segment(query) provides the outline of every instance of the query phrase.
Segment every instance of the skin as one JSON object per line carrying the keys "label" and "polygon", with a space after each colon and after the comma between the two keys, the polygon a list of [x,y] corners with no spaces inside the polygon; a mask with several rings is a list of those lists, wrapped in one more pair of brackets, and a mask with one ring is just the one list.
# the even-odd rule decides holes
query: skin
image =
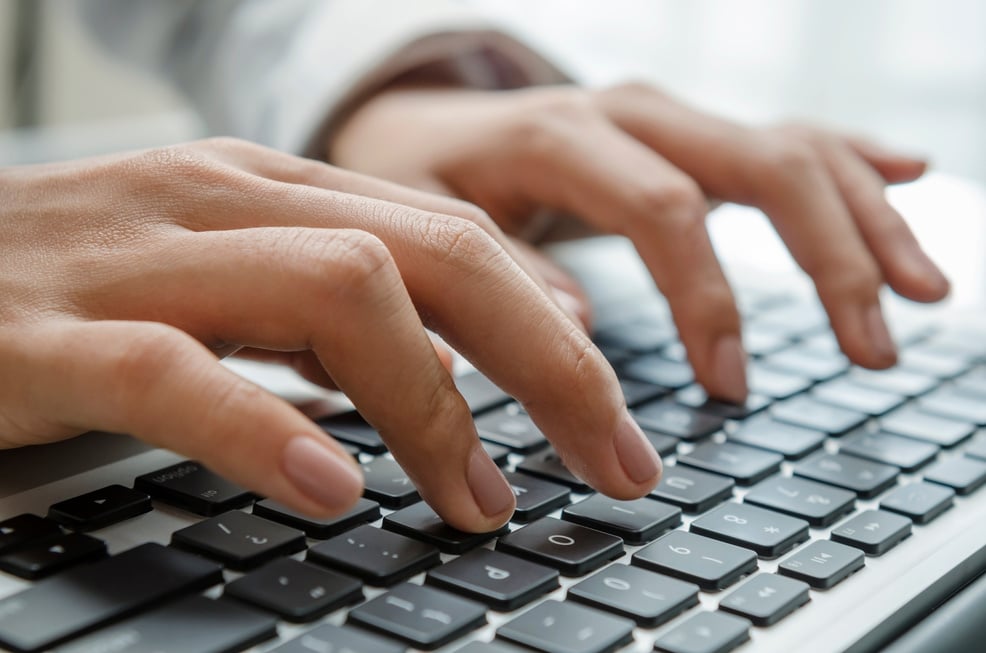
{"label": "skin", "polygon": [[514,257],[515,249],[482,211],[457,200],[430,195],[238,141],[214,140],[132,154],[0,171],[0,229],[5,262],[0,271],[0,397],[0,445],[11,447],[54,441],[94,429],[127,433],[199,460],[231,480],[311,514],[328,515],[347,509],[360,495],[363,481],[351,457],[295,408],[217,365],[217,357],[242,347],[275,352],[344,391],[379,432],[427,501],[451,524],[465,530],[491,531],[511,516],[515,499],[503,476],[481,448],[468,408],[425,329],[436,331],[523,403],[570,463],[605,493],[628,498],[646,493],[658,480],[661,463],[627,413],[614,373],[583,331]]}
{"label": "skin", "polygon": [[880,309],[878,294],[885,282],[904,297],[923,302],[940,300],[948,293],[949,283],[920,247],[903,219],[884,199],[885,184],[917,179],[925,170],[924,161],[895,154],[863,140],[795,124],[755,130],[686,107],[652,86],[630,84],[599,90],[557,87],[492,92],[412,86],[392,89],[369,100],[329,142],[330,158],[339,165],[408,185],[462,198],[483,207],[508,234],[529,234],[532,216],[548,208],[576,217],[588,230],[629,236],[668,302],[697,379],[712,396],[739,403],[747,396],[740,319],[734,298],[712,249],[704,223],[710,199],[753,205],[765,211],[801,267],[811,276],[842,348],[853,362],[872,369],[893,366],[897,355]]}
{"label": "skin", "polygon": [[313,516],[344,511],[362,492],[360,472],[343,450],[293,407],[217,365],[217,358],[234,352],[289,363],[313,381],[343,390],[381,434],[424,497],[449,524],[467,531],[489,531],[510,518],[513,493],[481,448],[468,409],[450,381],[447,352],[427,337],[433,330],[521,402],[573,471],[601,492],[621,499],[645,495],[659,480],[661,463],[629,416],[614,373],[585,333],[591,316],[576,284],[527,245],[510,238],[543,236],[542,208],[564,211],[592,230],[630,236],[669,302],[697,377],[713,396],[742,402],[746,388],[738,312],[704,230],[707,197],[753,204],[767,211],[801,265],[813,276],[842,347],[853,361],[872,368],[891,365],[896,355],[879,310],[877,292],[885,281],[903,295],[926,302],[945,296],[947,282],[922,252],[898,214],[883,200],[883,184],[916,178],[925,164],[856,140],[798,126],[752,130],[695,112],[648,87],[634,85],[596,91],[560,87],[489,93],[437,88],[392,88],[369,99],[336,131],[328,149],[332,161],[372,177],[225,139],[68,163],[0,170],[0,370],[0,446],[12,447],[59,440],[93,429],[124,432],[197,459],[232,480]]}

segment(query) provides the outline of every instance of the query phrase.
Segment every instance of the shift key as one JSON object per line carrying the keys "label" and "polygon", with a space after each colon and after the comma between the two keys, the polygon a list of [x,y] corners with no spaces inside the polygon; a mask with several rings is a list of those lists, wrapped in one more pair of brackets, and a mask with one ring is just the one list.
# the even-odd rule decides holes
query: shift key
{"label": "shift key", "polygon": [[20,653],[31,653],[50,647],[179,595],[203,590],[222,581],[221,566],[205,559],[154,543],[142,545],[101,561],[79,567],[42,581],[23,591],[0,600],[0,645]]}

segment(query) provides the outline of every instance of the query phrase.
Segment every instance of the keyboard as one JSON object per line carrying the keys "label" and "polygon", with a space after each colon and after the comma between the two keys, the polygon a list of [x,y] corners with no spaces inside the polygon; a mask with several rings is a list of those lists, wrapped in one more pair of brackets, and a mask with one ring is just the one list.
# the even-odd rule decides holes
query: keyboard
{"label": "keyboard", "polygon": [[518,500],[511,524],[491,534],[466,534],[447,527],[421,499],[374,429],[353,412],[318,420],[323,429],[345,444],[364,470],[366,494],[349,513],[330,519],[312,519],[227,482],[201,465],[166,451],[152,450],[0,500],[0,647],[11,651],[366,652],[437,650],[467,653],[657,651],[672,653],[870,649],[983,569],[984,535],[968,542],[986,515],[986,357],[986,340],[973,333],[913,323],[897,329],[901,364],[879,373],[854,367],[841,355],[818,305],[801,297],[753,288],[740,292],[751,392],[744,407],[711,401],[695,383],[665,306],[658,295],[639,296],[608,312],[594,337],[618,375],[632,413],[666,463],[664,477],[649,497],[621,502],[594,493],[565,468],[521,406],[475,371],[457,379],[490,456],[503,468]]}

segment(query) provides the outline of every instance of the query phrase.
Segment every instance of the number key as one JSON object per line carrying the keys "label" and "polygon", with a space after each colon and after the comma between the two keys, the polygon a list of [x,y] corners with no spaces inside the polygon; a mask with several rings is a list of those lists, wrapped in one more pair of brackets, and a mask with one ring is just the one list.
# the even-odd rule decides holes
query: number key
{"label": "number key", "polygon": [[495,549],[556,568],[565,576],[579,576],[598,568],[607,562],[621,556],[624,552],[622,540],[611,535],[553,518],[544,518],[500,538]]}
{"label": "number key", "polygon": [[620,564],[614,564],[570,588],[567,595],[570,599],[603,609],[634,620],[642,627],[654,627],[668,621],[692,606],[698,604],[698,586],[639,568]]}
{"label": "number key", "polygon": [[761,556],[767,558],[775,558],[800,543],[808,539],[808,522],[750,505],[728,502],[699,517],[691,523],[690,530],[695,533],[754,550]]}
{"label": "number key", "polygon": [[632,564],[692,582],[707,590],[717,590],[729,586],[743,576],[757,570],[757,556],[753,551],[688,532],[675,530],[635,553],[632,558]]}

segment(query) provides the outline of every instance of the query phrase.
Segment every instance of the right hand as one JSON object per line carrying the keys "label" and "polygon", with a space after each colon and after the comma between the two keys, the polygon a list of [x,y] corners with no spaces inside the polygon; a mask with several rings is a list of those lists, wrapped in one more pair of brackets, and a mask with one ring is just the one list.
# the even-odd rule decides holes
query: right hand
{"label": "right hand", "polygon": [[508,520],[515,504],[510,487],[480,445],[469,411],[424,329],[434,329],[524,406],[572,469],[598,490],[618,498],[641,497],[659,480],[660,461],[628,414],[615,374],[584,333],[544,292],[545,286],[511,256],[512,247],[486,215],[471,205],[405,188],[238,141],[213,140],[162,149],[66,163],[0,170],[0,371],[0,446],[11,447],[54,441],[94,429],[127,433],[199,460],[231,480],[310,514],[340,513],[355,501],[362,489],[360,471],[345,451],[290,405],[223,368],[216,358],[241,346],[281,352],[313,352],[330,378],[377,429],[425,498],[450,525],[468,531],[489,531]]}

